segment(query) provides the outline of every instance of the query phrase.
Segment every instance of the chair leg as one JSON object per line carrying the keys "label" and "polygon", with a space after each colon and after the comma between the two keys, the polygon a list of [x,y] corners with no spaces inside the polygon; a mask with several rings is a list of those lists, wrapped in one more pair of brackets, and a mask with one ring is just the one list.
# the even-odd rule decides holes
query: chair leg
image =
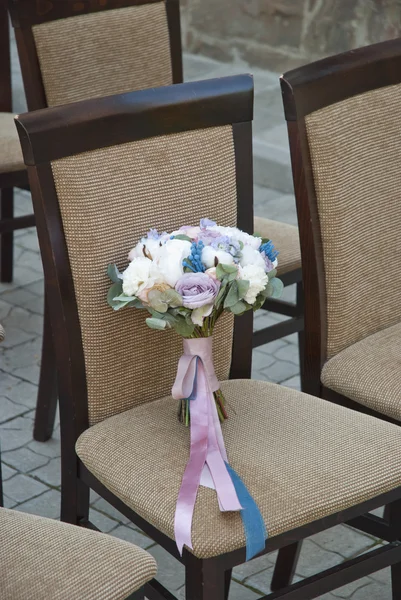
{"label": "chair leg", "polygon": [[[305,336],[304,329],[298,332],[299,355],[301,388],[303,392],[305,388],[305,373],[304,364],[305,356],[304,358]],[[303,283],[299,281],[296,285],[296,301],[297,311],[298,315],[304,315],[304,296]]]}
{"label": "chair leg", "polygon": [[[8,232],[2,234],[0,237],[0,279],[3,283],[12,281],[13,277],[13,248],[14,232]],[[13,188],[0,189],[0,219],[12,219],[14,215],[14,211]]]}
{"label": "chair leg", "polygon": [[294,575],[296,570],[298,560],[302,545],[302,542],[296,542],[279,550],[272,579],[271,586],[271,591],[277,591],[291,584]]}
{"label": "chair leg", "polygon": [[4,505],[3,489],[2,476],[2,470],[1,457],[1,453],[0,456],[0,507],[3,507]]}
{"label": "chair leg", "polygon": [[230,589],[232,574],[232,569],[230,569],[225,572],[225,600],[228,600]]}
{"label": "chair leg", "polygon": [[399,563],[392,566],[391,569],[392,594],[392,600],[401,600],[401,564]]}
{"label": "chair leg", "polygon": [[192,555],[187,554],[186,573],[185,579],[186,587],[186,600],[224,600],[226,592],[226,574],[219,566],[219,561],[211,559],[205,560],[198,559]]}
{"label": "chair leg", "polygon": [[[89,509],[90,491],[89,487],[80,480],[77,475],[77,470],[71,469],[71,464],[78,466],[78,460],[76,456],[71,456],[67,459],[63,460],[63,449],[62,452],[62,482],[61,505],[60,520],[69,523],[76,525],[85,525],[89,520]],[[64,463],[68,465],[68,468],[64,468]]]}
{"label": "chair leg", "polygon": [[51,438],[53,432],[57,405],[57,384],[56,365],[51,326],[47,300],[45,295],[44,324],[43,329],[42,354],[41,366],[36,409],[33,438],[38,441],[44,442]]}

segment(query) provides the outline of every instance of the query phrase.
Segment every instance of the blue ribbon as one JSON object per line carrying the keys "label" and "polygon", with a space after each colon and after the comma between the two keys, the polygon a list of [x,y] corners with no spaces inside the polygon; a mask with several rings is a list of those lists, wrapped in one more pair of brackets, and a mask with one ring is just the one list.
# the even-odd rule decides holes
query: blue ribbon
{"label": "blue ribbon", "polygon": [[268,536],[264,521],[257,505],[244,483],[235,470],[226,462],[226,466],[234,485],[240,503],[243,508],[240,512],[243,523],[246,541],[246,561],[250,560],[265,548],[265,541]]}

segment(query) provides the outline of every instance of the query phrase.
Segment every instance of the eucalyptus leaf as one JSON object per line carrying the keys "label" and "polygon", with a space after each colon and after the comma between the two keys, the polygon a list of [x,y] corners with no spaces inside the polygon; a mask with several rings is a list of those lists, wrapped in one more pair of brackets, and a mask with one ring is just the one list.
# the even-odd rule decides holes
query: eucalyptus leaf
{"label": "eucalyptus leaf", "polygon": [[112,299],[115,300],[117,302],[130,302],[138,299],[134,296],[128,296],[124,294],[121,294],[116,296]]}
{"label": "eucalyptus leaf", "polygon": [[272,269],[271,271],[267,273],[268,277],[269,280],[273,279],[276,275],[277,273],[277,269]]}
{"label": "eucalyptus leaf", "polygon": [[224,302],[224,308],[229,308],[235,305],[239,300],[238,286],[238,282],[234,281],[230,287]]}
{"label": "eucalyptus leaf", "polygon": [[223,300],[227,290],[227,282],[228,281],[224,280],[221,285],[218,293],[214,302],[215,308],[219,308],[221,304],[222,300]]}
{"label": "eucalyptus leaf", "polygon": [[152,308],[160,313],[165,313],[168,309],[168,307],[167,303],[162,300],[162,293],[158,290],[150,290],[148,293],[148,302],[149,304]]}
{"label": "eucalyptus leaf", "polygon": [[250,284],[248,280],[239,280],[237,281],[238,291],[238,295],[240,299],[243,299],[247,293],[249,289],[249,286]]}
{"label": "eucalyptus leaf", "polygon": [[182,336],[185,337],[190,337],[195,329],[195,325],[190,321],[183,317],[177,316],[174,325],[172,325],[177,333]]}
{"label": "eucalyptus leaf", "polygon": [[151,329],[160,330],[164,330],[167,328],[168,324],[167,322],[161,319],[151,317],[146,319],[146,323]]}
{"label": "eucalyptus leaf", "polygon": [[170,307],[175,308],[182,306],[183,301],[182,297],[178,292],[173,289],[169,289],[162,292],[161,297],[162,301],[168,304]]}
{"label": "eucalyptus leaf", "polygon": [[281,297],[284,286],[281,280],[277,278],[272,278],[268,283],[266,287],[265,294],[264,292],[265,297],[275,298],[279,298]]}
{"label": "eucalyptus leaf", "polygon": [[192,242],[192,239],[184,234],[177,234],[179,235],[175,235],[173,239],[176,239],[186,241]]}
{"label": "eucalyptus leaf", "polygon": [[254,312],[258,310],[262,307],[266,300],[265,296],[263,294],[259,294],[256,299],[255,303],[252,306],[252,308]]}
{"label": "eucalyptus leaf", "polygon": [[120,273],[117,268],[115,264],[109,264],[107,268],[107,274],[110,279],[113,283],[119,283],[122,281],[120,276],[119,278]]}
{"label": "eucalyptus leaf", "polygon": [[229,310],[235,315],[241,315],[248,310],[248,307],[246,303],[241,300],[239,300],[236,304],[232,305]]}
{"label": "eucalyptus leaf", "polygon": [[108,291],[107,297],[107,301],[110,306],[114,308],[119,302],[119,301],[114,299],[117,297],[121,294],[122,290],[122,282],[121,280],[117,283],[113,283],[110,287]]}

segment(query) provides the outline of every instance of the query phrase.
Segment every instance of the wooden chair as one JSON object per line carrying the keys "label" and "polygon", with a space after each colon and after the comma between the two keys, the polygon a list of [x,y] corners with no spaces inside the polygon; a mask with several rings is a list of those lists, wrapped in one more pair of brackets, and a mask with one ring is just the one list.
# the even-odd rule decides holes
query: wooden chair
{"label": "wooden chair", "polygon": [[0,597],[4,600],[83,600],[118,600],[144,598],[144,586],[157,572],[156,563],[152,556],[145,551],[131,544],[108,535],[53,520],[0,507]]}
{"label": "wooden chair", "polygon": [[[106,263],[114,261],[123,269],[131,246],[150,225],[166,231],[198,220],[206,214],[221,223],[253,231],[251,130],[253,83],[248,75],[160,88],[87,101],[18,116],[17,125],[28,169],[49,296],[59,375],[62,455],[62,520],[88,526],[89,487],[97,492],[186,566],[186,597],[192,600],[225,600],[233,567],[245,561],[244,534],[240,514],[221,514],[213,489],[199,488],[192,533],[194,549],[179,556],[173,537],[175,504],[189,450],[189,432],[177,419],[175,401],[169,396],[183,342],[173,331],[159,333],[146,328],[142,311],[113,312],[107,305]],[[257,502],[269,532],[265,552],[271,552],[342,522],[347,522],[386,503],[401,507],[401,430],[388,423],[278,385],[251,380],[252,318],[251,312],[233,322],[229,316],[221,321],[215,333],[215,366],[231,411],[223,430],[229,458]],[[401,561],[401,544],[396,541],[267,597],[306,600]],[[145,591],[149,600],[172,597],[159,582]],[[400,564],[392,568],[397,600],[401,591]],[[394,522],[393,540],[400,539],[400,520]]]}
{"label": "wooden chair", "polygon": [[[47,600],[51,598],[58,600],[100,600],[115,600],[134,599],[133,593],[140,590],[136,598],[144,598],[144,585],[155,576],[157,570],[155,561],[147,552],[135,546],[112,537],[50,519],[22,513],[15,510],[0,508],[0,597],[4,600]],[[1,460],[0,456],[0,507],[3,507]],[[4,329],[0,323],[0,343],[4,340],[5,334]]]}
{"label": "wooden chair", "polygon": [[35,225],[34,216],[30,215],[16,218],[13,214],[13,187],[19,187],[26,188],[28,184],[28,179],[20,148],[13,123],[11,77],[8,15],[4,0],[0,0],[0,282],[12,282],[13,272],[13,231]]}
{"label": "wooden chair", "polygon": [[[305,317],[305,391],[329,401],[401,425],[401,382],[400,371],[401,349],[401,126],[401,40],[397,39],[334,56],[286,73],[281,82],[290,143],[301,243],[305,294],[307,299]],[[392,522],[401,518],[386,508],[384,520],[374,515],[354,520],[351,524],[377,537],[387,540],[393,537]],[[288,584],[294,571],[300,548],[295,545],[280,555],[274,585],[276,589]]]}
{"label": "wooden chair", "polygon": [[[179,5],[179,0],[109,0],[105,2],[78,2],[71,0],[48,2],[46,11],[38,11],[38,5],[30,0],[9,0],[9,7],[15,29],[29,111],[95,97],[183,82]],[[269,234],[276,240],[280,254],[279,274],[285,285],[297,284],[297,300],[295,304],[277,300],[269,300],[263,308],[291,317],[284,321],[255,332],[252,344],[256,347],[295,332],[299,332],[300,340],[301,365],[303,364],[302,353],[303,305],[301,262],[298,231],[296,227],[280,222],[258,218],[254,224],[261,235]],[[52,435],[57,398],[55,394],[39,394],[33,438],[44,442]]]}

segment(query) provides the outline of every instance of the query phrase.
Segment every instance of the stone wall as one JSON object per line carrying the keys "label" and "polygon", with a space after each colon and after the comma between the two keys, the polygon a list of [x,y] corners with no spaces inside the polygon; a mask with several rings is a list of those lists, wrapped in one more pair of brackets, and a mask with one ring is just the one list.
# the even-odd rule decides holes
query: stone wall
{"label": "stone wall", "polygon": [[243,61],[251,65],[281,72],[322,57],[372,43],[401,36],[401,0],[181,0],[184,48],[190,52],[199,53],[224,61]]}

